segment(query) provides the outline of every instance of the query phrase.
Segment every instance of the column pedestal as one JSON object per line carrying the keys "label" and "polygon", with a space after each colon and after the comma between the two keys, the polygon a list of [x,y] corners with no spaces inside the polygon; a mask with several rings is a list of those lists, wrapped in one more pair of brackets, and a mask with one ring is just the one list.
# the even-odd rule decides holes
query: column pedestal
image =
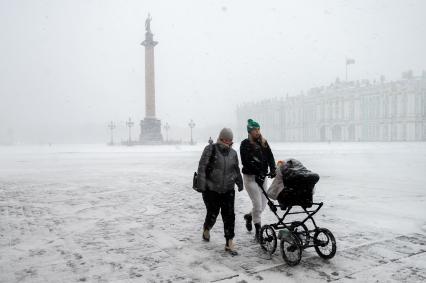
{"label": "column pedestal", "polygon": [[161,132],[161,120],[151,117],[145,117],[140,123],[140,127],[141,131],[139,139],[141,144],[159,144],[163,142],[163,138]]}

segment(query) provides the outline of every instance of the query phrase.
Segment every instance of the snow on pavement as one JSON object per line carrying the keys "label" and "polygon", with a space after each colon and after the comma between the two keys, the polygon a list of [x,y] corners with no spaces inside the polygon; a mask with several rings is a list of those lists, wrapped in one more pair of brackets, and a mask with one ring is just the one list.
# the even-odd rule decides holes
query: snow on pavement
{"label": "snow on pavement", "polygon": [[[203,146],[181,146],[111,147],[100,145],[69,145],[0,147],[0,282],[207,282],[212,281],[235,282],[315,281],[362,282],[421,282],[426,280],[426,194],[424,190],[426,166],[426,143],[288,143],[271,145],[277,159],[293,157],[299,159],[310,169],[320,174],[321,179],[316,188],[315,200],[326,203],[315,218],[319,226],[329,228],[336,237],[338,250],[335,258],[329,261],[320,260],[313,249],[304,250],[301,264],[296,267],[285,266],[278,250],[270,259],[253,240],[253,234],[246,232],[242,217],[250,208],[250,201],[245,191],[236,194],[236,242],[240,255],[233,258],[224,251],[223,227],[220,216],[212,232],[211,243],[201,241],[201,232],[205,209],[200,195],[191,189],[192,173],[196,168]],[[266,209],[263,223],[275,222],[274,216]]]}

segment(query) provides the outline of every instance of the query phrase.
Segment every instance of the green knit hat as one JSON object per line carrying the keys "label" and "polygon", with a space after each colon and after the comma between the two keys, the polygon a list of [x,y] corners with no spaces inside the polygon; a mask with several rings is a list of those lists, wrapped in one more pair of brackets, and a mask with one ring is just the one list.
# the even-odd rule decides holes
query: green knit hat
{"label": "green knit hat", "polygon": [[247,130],[249,132],[253,131],[252,130],[257,128],[258,130],[260,127],[259,123],[255,121],[252,119],[248,119]]}

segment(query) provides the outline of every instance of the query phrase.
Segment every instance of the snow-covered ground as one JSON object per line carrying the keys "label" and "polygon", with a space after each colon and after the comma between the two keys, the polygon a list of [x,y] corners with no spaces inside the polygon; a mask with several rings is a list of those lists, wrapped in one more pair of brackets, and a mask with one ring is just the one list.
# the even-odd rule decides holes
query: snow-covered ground
{"label": "snow-covered ground", "polygon": [[[236,242],[240,255],[233,257],[224,252],[223,226],[220,217],[212,232],[211,243],[201,241],[201,232],[205,209],[200,195],[191,189],[192,173],[196,169],[202,146],[181,146],[111,147],[100,145],[69,145],[0,147],[0,282],[189,282],[223,281],[228,282],[311,282],[316,281],[387,282],[426,282],[426,143],[289,143],[271,145],[277,160],[292,157],[302,161],[310,169],[320,174],[321,179],[316,188],[315,200],[325,202],[324,206],[316,216],[317,224],[332,230],[337,240],[338,252],[332,260],[325,261],[318,257],[313,249],[304,250],[301,264],[295,267],[285,265],[278,251],[271,259],[253,242],[253,234],[246,232],[242,217],[250,208],[250,201],[245,191],[236,194]],[[271,212],[266,209],[263,223],[275,221]]]}

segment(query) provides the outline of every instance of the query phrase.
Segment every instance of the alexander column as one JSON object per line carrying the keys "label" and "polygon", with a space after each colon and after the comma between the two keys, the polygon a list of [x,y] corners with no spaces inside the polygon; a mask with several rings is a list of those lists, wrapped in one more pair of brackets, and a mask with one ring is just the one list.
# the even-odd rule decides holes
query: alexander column
{"label": "alexander column", "polygon": [[150,28],[150,23],[152,19],[149,14],[145,22],[146,33],[145,34],[145,40],[141,43],[145,48],[145,118],[140,123],[141,130],[140,137],[140,143],[145,144],[162,143],[163,141],[161,130],[161,121],[156,118],[155,103],[155,83],[154,60],[154,47],[159,43],[153,40],[153,35]]}

